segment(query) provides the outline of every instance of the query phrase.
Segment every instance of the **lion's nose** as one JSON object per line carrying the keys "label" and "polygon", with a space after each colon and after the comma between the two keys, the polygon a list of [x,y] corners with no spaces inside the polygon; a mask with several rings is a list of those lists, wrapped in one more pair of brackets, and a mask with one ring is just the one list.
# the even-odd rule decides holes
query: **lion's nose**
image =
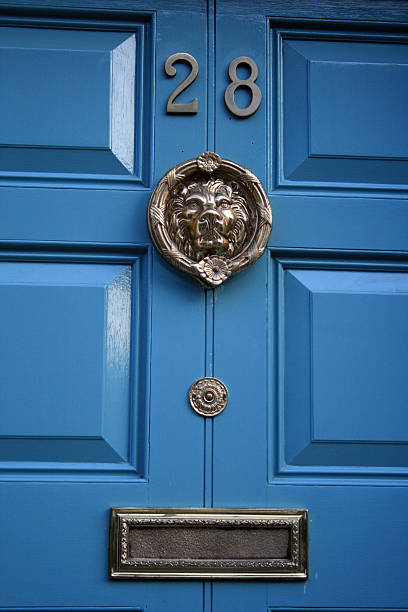
{"label": "lion's nose", "polygon": [[219,214],[215,209],[211,208],[209,208],[202,212],[203,213],[199,216],[204,219],[209,218],[207,219],[214,218],[219,218]]}
{"label": "lion's nose", "polygon": [[219,213],[215,210],[210,208],[202,212],[199,219],[199,224],[205,224],[211,229],[220,224],[222,225],[222,218]]}

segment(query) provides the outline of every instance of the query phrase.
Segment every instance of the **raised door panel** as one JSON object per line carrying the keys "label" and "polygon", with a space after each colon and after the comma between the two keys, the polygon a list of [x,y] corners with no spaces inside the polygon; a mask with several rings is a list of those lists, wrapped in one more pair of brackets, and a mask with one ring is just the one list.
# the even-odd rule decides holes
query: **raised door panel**
{"label": "raised door panel", "polygon": [[7,95],[3,100],[0,110],[3,120],[0,133],[1,151],[0,164],[1,170],[17,173],[26,172],[66,173],[135,174],[135,138],[138,144],[141,138],[134,124],[139,128],[140,120],[135,111],[135,89],[136,63],[143,64],[143,54],[141,32],[142,26],[138,26],[135,32],[106,32],[17,28],[1,28],[0,70],[7,83]]}
{"label": "raised door panel", "polygon": [[138,438],[137,432],[138,418],[145,421],[146,402],[141,396],[142,406],[131,401],[132,385],[136,385],[132,397],[137,399],[137,385],[144,385],[142,372],[130,379],[131,354],[138,351],[137,346],[145,320],[132,321],[132,303],[144,301],[137,260],[133,265],[70,263],[1,262],[0,267],[0,293],[2,329],[0,342],[4,381],[1,390],[2,419],[0,435],[2,468],[9,473],[41,471],[43,478],[51,477],[61,470],[87,471],[126,470],[136,475],[136,457],[145,454],[138,446],[146,446],[145,433]]}
{"label": "raised door panel", "polygon": [[388,264],[388,272],[380,271],[381,265],[344,262],[343,269],[339,269],[339,262],[291,260],[277,263],[283,309],[281,320],[282,333],[279,354],[284,362],[284,385],[281,396],[280,459],[279,474],[311,474],[315,473],[406,477],[408,433],[405,406],[407,387],[404,365],[407,359],[405,339],[408,333],[407,304],[407,274],[403,266]]}
{"label": "raised door panel", "polygon": [[135,183],[146,183],[150,170],[151,135],[149,123],[153,105],[151,86],[153,68],[151,60],[152,19],[144,15],[125,22],[118,20],[100,20],[97,26],[94,20],[82,20],[78,12],[77,18],[67,20],[55,14],[55,19],[31,20],[24,17],[6,20],[0,28],[0,68],[2,77],[7,83],[7,95],[3,98],[0,108],[3,119],[0,131],[0,178],[3,183],[17,177],[36,184],[49,180],[100,177],[126,180]]}
{"label": "raised door panel", "polygon": [[403,135],[407,128],[405,108],[408,97],[407,77],[408,63],[404,38],[346,33],[342,35],[337,31],[321,33],[307,30],[303,32],[277,31],[277,39],[280,50],[282,129],[281,154],[283,163],[279,185],[293,186],[358,187],[361,183],[367,188],[397,188],[407,184],[407,146]]}

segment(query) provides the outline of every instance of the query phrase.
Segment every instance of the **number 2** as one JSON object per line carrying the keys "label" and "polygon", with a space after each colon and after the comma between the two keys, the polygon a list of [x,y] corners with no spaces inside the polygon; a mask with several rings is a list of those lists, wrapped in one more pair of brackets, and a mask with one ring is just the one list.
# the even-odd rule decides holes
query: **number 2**
{"label": "number 2", "polygon": [[168,76],[173,77],[176,75],[176,68],[172,65],[178,61],[185,61],[190,65],[191,71],[184,81],[173,91],[168,100],[167,105],[167,113],[170,114],[180,113],[187,114],[196,114],[198,111],[198,101],[196,97],[192,102],[186,103],[175,103],[174,100],[186,89],[194,82],[198,75],[199,69],[197,60],[190,54],[182,52],[178,52],[168,57],[165,64],[165,71]]}

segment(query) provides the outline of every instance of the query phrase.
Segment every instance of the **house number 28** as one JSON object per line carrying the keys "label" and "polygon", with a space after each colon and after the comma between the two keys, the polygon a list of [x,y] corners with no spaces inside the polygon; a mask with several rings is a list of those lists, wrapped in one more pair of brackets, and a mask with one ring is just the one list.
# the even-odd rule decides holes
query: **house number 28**
{"label": "house number 28", "polygon": [[[253,115],[258,109],[261,103],[262,96],[260,88],[255,82],[258,76],[258,66],[254,60],[246,56],[242,56],[232,60],[229,66],[228,72],[231,83],[227,86],[224,96],[225,103],[228,109],[233,115],[243,118]],[[191,54],[185,53],[175,53],[167,58],[165,65],[165,72],[170,77],[174,77],[177,71],[173,64],[178,61],[183,61],[190,65],[190,73],[185,79],[171,94],[168,99],[167,106],[167,114],[196,114],[198,111],[198,102],[197,98],[188,103],[176,103],[175,99],[193,83],[197,77],[199,71],[198,62]],[[238,106],[235,100],[235,91],[241,87],[249,89],[251,93],[251,100],[249,105],[244,108]],[[249,67],[250,71],[248,78],[244,79],[237,78],[237,69],[240,65]]]}

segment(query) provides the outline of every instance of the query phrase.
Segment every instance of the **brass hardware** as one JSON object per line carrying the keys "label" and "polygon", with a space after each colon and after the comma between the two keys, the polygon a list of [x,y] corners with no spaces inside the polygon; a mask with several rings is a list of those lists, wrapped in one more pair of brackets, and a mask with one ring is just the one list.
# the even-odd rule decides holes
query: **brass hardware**
{"label": "brass hardware", "polygon": [[110,555],[110,578],[117,579],[236,579],[307,580],[307,510],[265,509],[190,509],[114,508],[111,512]]}
{"label": "brass hardware", "polygon": [[212,417],[221,413],[227,405],[228,399],[228,391],[223,382],[215,378],[209,377],[198,379],[191,387],[189,393],[189,398],[192,408],[199,414],[206,417]]}
{"label": "brass hardware", "polygon": [[[251,58],[245,56],[241,56],[230,62],[228,72],[231,82],[226,89],[224,96],[225,103],[229,111],[235,116],[243,118],[253,115],[258,109],[261,103],[262,97],[261,90],[255,82],[258,76],[258,67],[255,61]],[[239,107],[235,101],[235,92],[240,87],[245,87],[251,91],[251,101],[248,107],[244,108]],[[246,79],[240,79],[237,75],[237,68],[241,65],[247,65],[250,70],[250,76]]]}
{"label": "brass hardware", "polygon": [[160,180],[151,197],[148,212],[149,231],[156,248],[168,262],[194,277],[207,288],[214,288],[226,280],[230,275],[238,273],[256,261],[265,250],[272,226],[272,212],[268,198],[259,180],[247,169],[229,160],[223,159],[215,153],[207,152],[198,157],[175,166]]}
{"label": "brass hardware", "polygon": [[196,80],[199,70],[198,62],[191,54],[182,52],[180,53],[176,53],[168,57],[165,63],[165,72],[170,77],[174,77],[176,74],[176,69],[174,66],[174,62],[183,61],[190,65],[191,71],[187,78],[173,91],[168,100],[166,109],[168,114],[175,114],[179,113],[186,114],[196,114],[198,111],[198,101],[196,97],[190,103],[175,103],[174,100]]}

